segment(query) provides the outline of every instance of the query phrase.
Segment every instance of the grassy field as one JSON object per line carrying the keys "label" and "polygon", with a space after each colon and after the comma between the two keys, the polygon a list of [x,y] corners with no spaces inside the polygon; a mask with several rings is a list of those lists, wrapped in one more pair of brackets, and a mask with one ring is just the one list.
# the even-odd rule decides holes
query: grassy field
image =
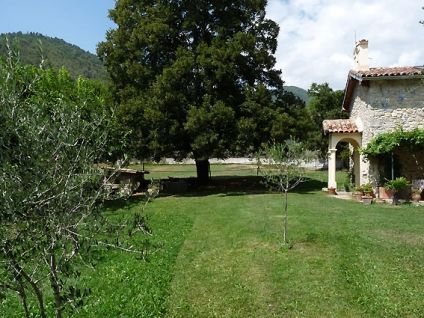
{"label": "grassy field", "polygon": [[[166,165],[164,164],[145,164],[144,167],[145,170],[150,171],[146,178],[161,179],[165,179],[169,177],[196,177],[196,169],[195,165],[187,164]],[[211,167],[211,173],[212,177],[217,176],[245,176],[256,175],[257,167],[254,165],[226,164],[212,164]],[[138,169],[142,169],[142,165],[133,165],[132,168]]]}
{"label": "grassy field", "polygon": [[[143,168],[149,172],[146,176],[147,179],[166,179],[170,177],[177,178],[191,178],[196,177],[196,169],[195,165],[185,164],[170,165],[158,164],[145,164]],[[239,164],[213,164],[211,167],[211,177],[248,176],[258,176],[257,165]],[[309,175],[320,182],[327,183],[327,171],[311,171]],[[336,176],[339,188],[342,189],[346,174],[345,172],[338,172]],[[134,165],[130,167],[142,170],[143,165]],[[323,186],[327,186],[324,183]]]}
{"label": "grassy field", "polygon": [[[235,196],[220,195],[198,198],[188,198],[196,208],[193,212],[194,222],[192,231],[186,238],[178,257],[167,308],[169,317],[229,317],[334,316],[339,317],[358,316],[421,316],[424,303],[424,295],[422,287],[424,254],[423,211],[415,208],[365,207],[356,203],[327,198],[320,193],[290,195],[289,231],[294,244],[292,249],[284,252],[280,249],[281,233],[280,199],[278,195],[262,194]],[[164,200],[155,204],[167,204]]]}
{"label": "grassy field", "polygon": [[[294,246],[290,249],[281,248],[282,200],[280,195],[267,192],[254,177],[243,175],[240,169],[233,174],[242,176],[228,180],[217,178],[209,186],[196,191],[178,195],[164,194],[148,206],[147,214],[153,233],[151,242],[154,247],[148,261],[139,260],[135,256],[111,250],[100,255],[96,269],[85,269],[83,284],[93,290],[83,307],[72,315],[76,317],[302,317],[424,317],[424,297],[424,207],[379,205],[365,206],[359,203],[327,197],[319,188],[325,186],[326,174],[321,172],[310,173],[315,178],[289,195],[289,236]],[[107,211],[110,217],[126,217],[140,210],[140,202],[134,201],[110,206]],[[0,313],[6,313],[3,317],[20,317],[17,301],[9,297],[0,302]]]}

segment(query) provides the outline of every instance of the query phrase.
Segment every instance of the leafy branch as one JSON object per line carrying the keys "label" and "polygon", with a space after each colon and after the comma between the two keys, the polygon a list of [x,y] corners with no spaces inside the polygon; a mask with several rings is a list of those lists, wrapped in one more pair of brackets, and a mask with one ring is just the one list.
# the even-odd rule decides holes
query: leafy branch
{"label": "leafy branch", "polygon": [[424,129],[416,129],[409,131],[405,131],[400,128],[392,132],[383,133],[374,138],[362,151],[363,154],[370,157],[375,157],[386,154],[389,154],[398,148],[403,147],[407,148],[411,150],[418,149],[422,149],[424,146]]}

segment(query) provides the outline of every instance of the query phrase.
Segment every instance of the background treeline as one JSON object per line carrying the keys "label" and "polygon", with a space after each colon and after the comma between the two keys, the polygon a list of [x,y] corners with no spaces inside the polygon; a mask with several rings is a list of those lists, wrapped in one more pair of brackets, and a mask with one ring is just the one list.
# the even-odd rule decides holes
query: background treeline
{"label": "background treeline", "polygon": [[[247,131],[237,140],[232,140],[238,143],[238,147],[229,151],[227,155],[245,156],[250,155],[256,150],[252,148],[252,143],[259,147],[264,141],[264,131],[271,138],[278,141],[292,136],[302,141],[311,149],[319,150],[322,157],[325,157],[327,149],[327,137],[322,135],[321,127],[323,119],[342,118],[347,116],[340,111],[343,97],[343,91],[335,91],[329,87],[327,83],[321,84],[313,83],[308,91],[295,86],[283,86],[281,90],[275,90],[271,97],[268,92],[260,89],[248,95],[246,101],[241,107],[248,110],[255,119],[254,125],[247,121],[243,122]],[[20,63],[24,64],[39,65],[43,57],[45,68],[59,69],[63,67],[67,69],[72,79],[76,79],[80,76],[90,79],[98,80],[104,83],[95,84],[103,86],[103,91],[108,91],[110,83],[108,74],[102,62],[97,56],[61,39],[49,37],[38,33],[17,33],[0,34],[0,57],[6,58],[7,52],[7,38],[10,46],[17,48],[19,52]],[[142,126],[148,129],[148,124],[143,115],[137,113],[137,109],[123,110],[118,104],[114,106],[117,112],[120,126],[115,126],[116,132],[133,130],[133,134],[127,135],[127,147],[124,151],[133,156],[137,157],[140,155],[139,138],[134,138],[135,126]],[[269,103],[274,104],[278,98],[278,104],[271,115],[265,106]],[[128,124],[128,115],[137,122],[131,128]],[[149,150],[145,148],[142,152],[150,156]],[[108,104],[112,107],[113,100],[109,98]],[[116,148],[122,149],[120,141]]]}

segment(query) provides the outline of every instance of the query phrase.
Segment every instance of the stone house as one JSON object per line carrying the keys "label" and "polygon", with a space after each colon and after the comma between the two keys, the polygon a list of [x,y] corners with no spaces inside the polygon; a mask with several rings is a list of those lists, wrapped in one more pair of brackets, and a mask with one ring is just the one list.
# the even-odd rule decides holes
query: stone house
{"label": "stone house", "polygon": [[331,120],[324,120],[323,125],[324,132],[329,135],[328,167],[329,169],[328,188],[337,188],[335,175],[336,167],[336,147],[339,142],[348,142],[353,152],[352,156],[354,181],[356,185],[364,184],[370,182],[375,186],[379,185],[383,179],[393,175],[395,167],[396,174],[405,176],[411,180],[418,179],[424,179],[424,150],[413,153],[400,149],[390,158],[376,159],[369,160],[360,153],[359,149],[365,146],[376,136],[382,133],[393,131],[398,128],[409,130],[416,128],[424,129],[424,88],[423,67],[389,67],[369,68],[368,63],[368,40],[360,40],[356,45],[354,52],[355,68],[349,72],[344,95],[343,110],[349,113],[349,119]]}

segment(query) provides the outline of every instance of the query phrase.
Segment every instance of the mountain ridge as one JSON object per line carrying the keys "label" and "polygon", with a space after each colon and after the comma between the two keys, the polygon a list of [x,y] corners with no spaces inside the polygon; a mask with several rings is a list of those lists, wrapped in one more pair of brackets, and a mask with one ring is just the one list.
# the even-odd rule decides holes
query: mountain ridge
{"label": "mountain ridge", "polygon": [[79,76],[104,81],[108,81],[109,77],[105,68],[101,60],[95,55],[82,49],[76,45],[59,38],[46,36],[40,33],[32,32],[27,33],[17,32],[12,33],[4,33],[0,34],[0,55],[7,55],[6,38],[7,38],[11,47],[18,49],[22,63],[35,65],[39,65],[42,59],[46,59],[47,65],[55,69],[58,69],[64,66],[69,72],[72,78],[76,78]]}
{"label": "mountain ridge", "polygon": [[292,93],[304,101],[307,106],[311,97],[308,95],[308,91],[300,87],[294,86],[284,86],[284,90]]}
{"label": "mountain ridge", "polygon": [[[0,56],[7,54],[6,39],[7,37],[11,47],[17,47],[20,53],[21,61],[26,64],[39,65],[43,57],[47,61],[47,65],[57,69],[63,66],[70,72],[71,77],[76,78],[79,76],[108,82],[109,78],[106,69],[100,59],[95,55],[82,49],[78,46],[70,43],[60,38],[47,36],[40,33],[34,32],[25,33],[19,32],[13,33],[4,33],[0,34]],[[291,92],[308,104],[310,97],[305,89],[295,86],[284,86],[284,90]]]}

